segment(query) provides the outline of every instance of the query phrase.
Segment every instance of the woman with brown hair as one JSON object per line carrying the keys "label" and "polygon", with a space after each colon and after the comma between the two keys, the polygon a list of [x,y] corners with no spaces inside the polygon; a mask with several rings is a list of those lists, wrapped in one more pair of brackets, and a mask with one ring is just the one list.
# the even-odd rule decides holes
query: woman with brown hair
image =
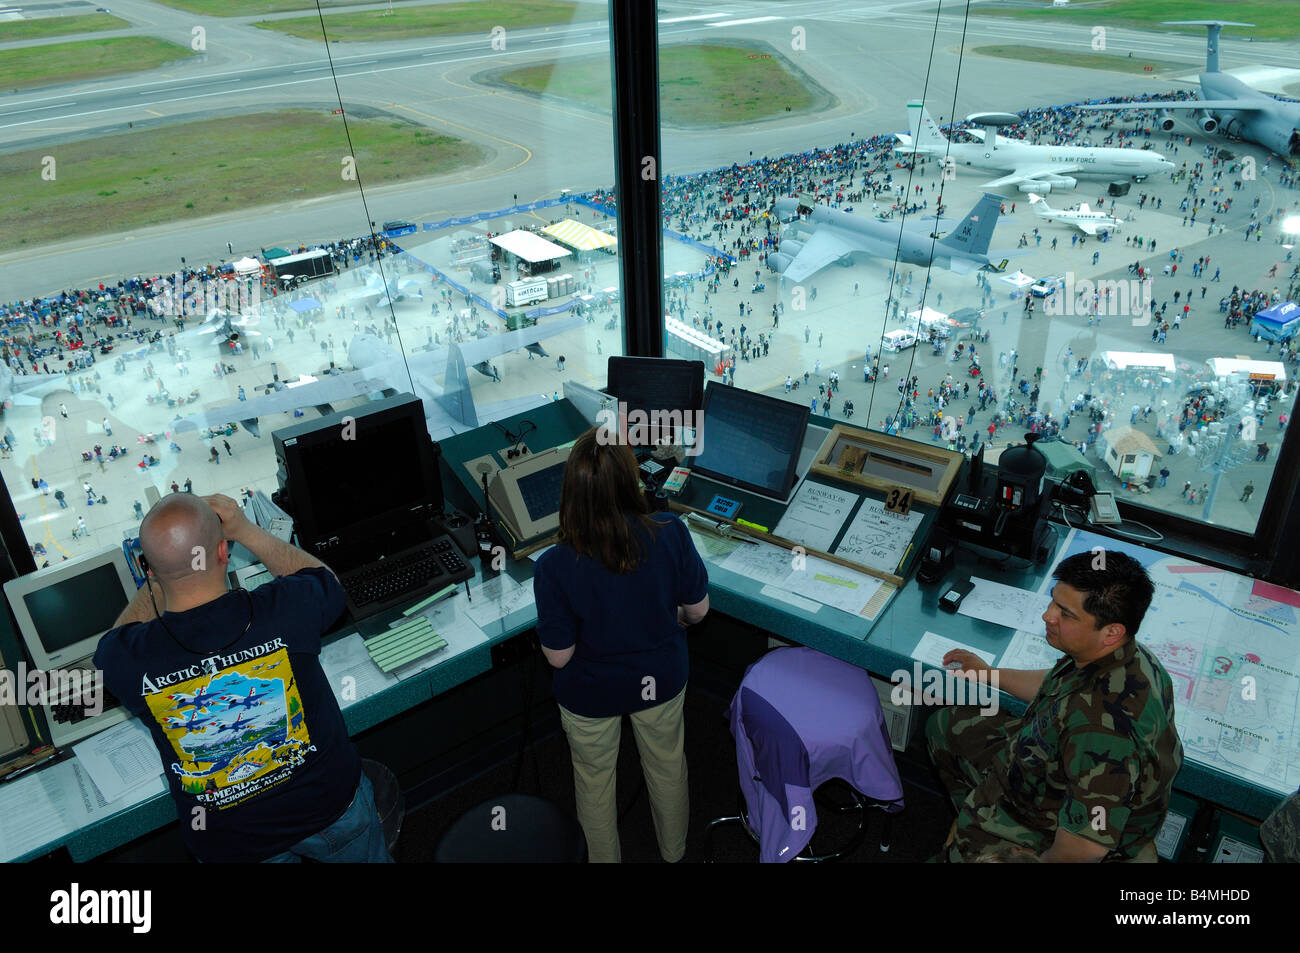
{"label": "woman with brown hair", "polygon": [[554,690],[573,760],[578,819],[585,833],[591,862],[618,862],[621,858],[617,827],[615,779],[622,715],[630,715],[647,785],[659,848],[666,862],[679,861],[685,852],[689,805],[682,710],[689,665],[684,626],[700,621],[708,611],[708,572],[682,522],[670,514],[650,514],[638,482],[636,461],[631,448],[605,429],[591,429],[577,439],[567,463],[561,497],[559,542],[536,562],[534,578],[539,638],[546,658],[555,669]]}

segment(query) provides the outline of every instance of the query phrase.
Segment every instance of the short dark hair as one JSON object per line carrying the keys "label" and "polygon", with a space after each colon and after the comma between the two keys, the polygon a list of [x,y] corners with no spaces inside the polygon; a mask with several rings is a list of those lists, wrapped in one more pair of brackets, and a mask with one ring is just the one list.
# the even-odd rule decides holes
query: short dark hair
{"label": "short dark hair", "polygon": [[1135,559],[1122,552],[1110,550],[1091,550],[1073,555],[1062,561],[1052,573],[1054,579],[1084,593],[1083,609],[1095,618],[1097,629],[1116,622],[1124,625],[1127,635],[1134,638],[1154,596],[1154,586],[1144,567]]}

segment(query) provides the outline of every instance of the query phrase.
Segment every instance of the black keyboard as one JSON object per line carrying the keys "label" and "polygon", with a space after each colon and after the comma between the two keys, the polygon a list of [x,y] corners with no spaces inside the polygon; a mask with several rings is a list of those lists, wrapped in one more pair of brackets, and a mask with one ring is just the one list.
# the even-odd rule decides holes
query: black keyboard
{"label": "black keyboard", "polygon": [[374,562],[343,574],[341,581],[352,605],[354,616],[371,614],[425,592],[470,578],[473,573],[450,538],[443,536],[426,545]]}
{"label": "black keyboard", "polygon": [[[50,714],[54,721],[61,724],[76,724],[92,716],[87,710],[88,706],[78,697],[70,698],[56,702],[52,701],[47,707]],[[121,705],[120,701],[105,688],[102,692],[102,703],[101,712],[106,712]]]}

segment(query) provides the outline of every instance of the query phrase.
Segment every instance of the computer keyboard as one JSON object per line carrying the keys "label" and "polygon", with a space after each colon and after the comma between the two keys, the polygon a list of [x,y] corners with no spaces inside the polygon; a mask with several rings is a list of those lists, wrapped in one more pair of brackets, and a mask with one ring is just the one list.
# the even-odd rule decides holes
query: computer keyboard
{"label": "computer keyboard", "polygon": [[[86,710],[89,706],[79,697],[70,697],[50,702],[47,706],[47,710],[54,721],[60,724],[77,724],[94,715]],[[121,702],[106,689],[102,689],[102,707],[96,710],[103,712],[108,711],[119,706]]]}
{"label": "computer keyboard", "polygon": [[473,574],[450,537],[442,536],[428,544],[383,559],[344,573],[340,580],[352,604],[354,618],[360,609],[369,614],[434,588],[467,579]]}

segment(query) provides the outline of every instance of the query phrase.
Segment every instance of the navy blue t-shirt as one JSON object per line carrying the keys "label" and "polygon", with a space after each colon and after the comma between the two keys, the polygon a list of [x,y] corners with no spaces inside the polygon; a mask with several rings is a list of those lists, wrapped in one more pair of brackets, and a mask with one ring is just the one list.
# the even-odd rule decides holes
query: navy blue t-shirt
{"label": "navy blue t-shirt", "polygon": [[708,593],[707,571],[684,524],[672,514],[654,514],[660,526],[651,543],[649,532],[632,520],[633,531],[645,542],[649,556],[632,574],[611,573],[599,560],[579,555],[566,544],[556,545],[536,562],[533,581],[538,617],[537,629],[541,644],[556,651],[577,645],[569,664],[554,673],[553,690],[559,705],[578,715],[595,718],[615,716],[640,711],[669,701],[685,687],[688,673],[688,655],[685,631],[677,622],[677,606],[700,603]]}
{"label": "navy blue t-shirt", "polygon": [[[260,862],[321,830],[339,818],[350,805],[360,778],[360,762],[320,663],[321,637],[346,607],[343,589],[328,569],[310,568],[279,578],[247,594],[236,590],[185,612],[164,612],[165,630],[158,620],[122,626],[105,633],[94,656],[108,689],[151,729],[180,817],[182,838],[202,862]],[[242,638],[230,644],[249,622],[251,599],[252,625]]]}

